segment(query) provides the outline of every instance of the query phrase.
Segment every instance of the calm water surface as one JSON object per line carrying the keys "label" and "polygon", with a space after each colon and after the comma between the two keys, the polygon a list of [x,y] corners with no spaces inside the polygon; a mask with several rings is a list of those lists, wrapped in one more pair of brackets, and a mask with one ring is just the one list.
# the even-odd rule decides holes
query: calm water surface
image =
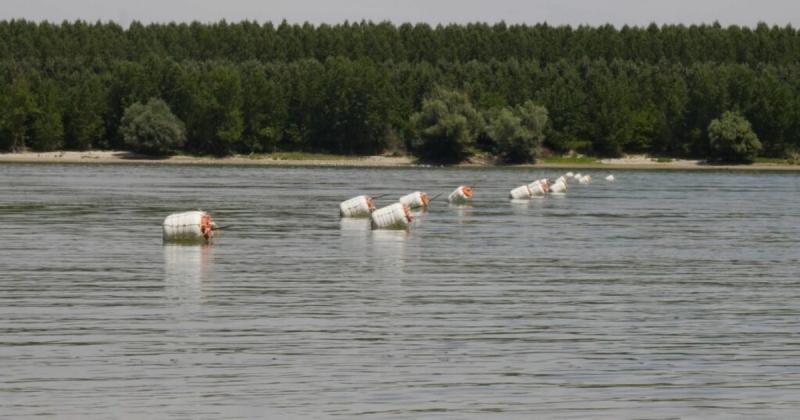
{"label": "calm water surface", "polygon": [[[326,417],[437,418],[791,418],[800,414],[800,176],[792,174],[704,172],[616,172],[617,183],[606,183],[598,171],[591,186],[574,186],[567,196],[512,203],[506,198],[509,188],[557,172],[536,170],[342,169],[68,165],[0,165],[0,417],[16,418],[47,414],[76,418],[322,418]],[[478,185],[473,208],[452,207],[440,200],[418,217],[410,233],[371,231],[364,220],[339,220],[337,203],[359,193],[390,194],[377,202],[381,206],[414,189],[447,193],[462,182]],[[162,246],[160,223],[172,211],[207,209],[221,225],[232,225],[210,247]]]}

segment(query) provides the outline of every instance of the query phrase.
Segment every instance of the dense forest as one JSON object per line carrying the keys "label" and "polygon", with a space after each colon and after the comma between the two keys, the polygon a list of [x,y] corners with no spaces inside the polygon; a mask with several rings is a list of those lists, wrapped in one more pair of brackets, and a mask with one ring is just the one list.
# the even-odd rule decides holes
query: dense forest
{"label": "dense forest", "polygon": [[[800,153],[800,33],[792,27],[682,26],[614,27],[484,24],[438,26],[363,22],[313,26],[246,22],[206,24],[132,24],[126,29],[114,23],[65,22],[58,24],[14,20],[0,22],[0,150],[107,149],[158,150],[161,133],[178,133],[173,147],[184,152],[217,154],[301,151],[348,154],[410,153],[433,160],[458,161],[476,153],[494,154],[508,161],[529,161],[542,149],[555,153],[575,152],[604,156],[643,152],[659,156],[708,158],[713,150],[708,128],[723,115],[731,115],[745,132],[752,127],[761,156],[782,157]],[[137,136],[149,136],[147,147],[137,147]]]}

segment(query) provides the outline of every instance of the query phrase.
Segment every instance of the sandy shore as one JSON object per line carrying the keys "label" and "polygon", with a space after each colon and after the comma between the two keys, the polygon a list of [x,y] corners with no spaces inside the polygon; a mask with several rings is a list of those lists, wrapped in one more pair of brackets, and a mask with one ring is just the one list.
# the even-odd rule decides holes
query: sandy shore
{"label": "sandy shore", "polygon": [[707,170],[716,171],[723,170],[746,171],[789,171],[800,172],[800,165],[765,163],[757,163],[749,165],[724,165],[708,164],[700,160],[673,159],[665,162],[660,162],[656,159],[643,155],[631,155],[622,158],[608,159],[602,159],[595,163],[540,163],[525,166],[550,169],[565,168],[611,170]]}
{"label": "sandy shore", "polygon": [[318,166],[339,166],[382,167],[413,166],[411,159],[404,157],[394,157],[374,156],[350,158],[349,157],[326,159],[304,159],[300,160],[286,159],[274,159],[267,155],[253,157],[245,155],[238,155],[219,158],[211,157],[181,156],[183,155],[161,158],[145,157],[121,151],[93,151],[79,152],[68,151],[64,152],[49,152],[43,153],[29,152],[0,154],[0,163],[62,163],[149,164],[226,165],[238,165],[295,166],[299,165]]}
{"label": "sandy shore", "polygon": [[[0,154],[0,163],[23,163],[140,164],[230,165],[253,166],[300,166],[341,167],[412,167],[417,166],[412,158],[402,157],[369,156],[365,157],[338,157],[327,159],[284,159],[274,158],[268,155],[258,156],[239,155],[220,158],[187,156],[173,156],[166,158],[156,158],[144,157],[121,151],[92,151],[80,152],[69,151],[40,153],[32,152]],[[760,163],[749,165],[708,165],[701,161],[676,159],[668,162],[660,162],[645,156],[636,155],[618,159],[605,159],[595,163],[584,164],[570,163],[539,163],[531,165],[520,165],[511,167],[552,169],[563,168],[577,168],[611,170],[615,169],[668,170],[745,170],[768,171],[800,171],[800,165]],[[459,167],[491,167],[485,164],[463,164]]]}

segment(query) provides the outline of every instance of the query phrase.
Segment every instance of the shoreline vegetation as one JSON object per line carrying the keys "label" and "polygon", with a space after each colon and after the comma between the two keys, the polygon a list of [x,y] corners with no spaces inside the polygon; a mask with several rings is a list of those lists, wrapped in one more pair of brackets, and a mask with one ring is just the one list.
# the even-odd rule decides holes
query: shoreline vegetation
{"label": "shoreline vegetation", "polygon": [[[222,157],[181,155],[159,158],[122,151],[57,151],[46,152],[0,153],[0,164],[135,164],[233,166],[288,166],[333,167],[390,168],[433,167],[436,166],[417,162],[412,156],[349,156],[307,153],[284,153],[249,155],[234,155]],[[749,165],[725,165],[709,164],[703,161],[695,160],[657,158],[643,155],[630,155],[619,158],[603,159],[587,157],[563,157],[541,158],[536,164],[519,164],[515,165],[499,164],[488,161],[478,160],[447,166],[453,168],[519,168],[552,169],[566,168],[608,170],[698,170],[779,171],[800,172],[800,165],[792,164],[785,160],[773,159],[761,160]]]}
{"label": "shoreline vegetation", "polygon": [[[228,159],[242,163],[279,152],[277,161],[315,161],[306,154],[324,153],[323,162],[349,160],[356,163],[393,160],[336,158],[330,156],[408,156],[432,164],[595,164],[592,159],[554,158],[548,156],[595,156],[613,159],[633,155],[664,156],[723,164],[766,164],[766,159],[800,162],[800,32],[791,26],[654,25],[645,27],[518,25],[480,23],[439,25],[360,22],[331,25],[243,22],[143,24],[134,21],[127,29],[111,22],[33,22],[22,20],[0,20],[0,152],[117,150],[164,157],[155,161],[218,160],[167,155],[234,157]],[[661,167],[692,166],[685,161],[660,158]]]}

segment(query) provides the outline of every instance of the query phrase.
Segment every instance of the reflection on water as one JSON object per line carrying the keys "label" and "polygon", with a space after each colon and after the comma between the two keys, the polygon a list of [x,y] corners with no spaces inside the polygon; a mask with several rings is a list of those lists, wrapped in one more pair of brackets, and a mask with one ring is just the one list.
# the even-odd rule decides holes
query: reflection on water
{"label": "reflection on water", "polygon": [[369,243],[371,250],[372,264],[376,270],[381,272],[386,276],[390,277],[394,274],[399,274],[402,270],[405,264],[406,250],[407,242],[411,232],[407,230],[393,230],[377,229],[372,231]]}
{"label": "reflection on water", "polygon": [[522,214],[526,213],[531,205],[531,199],[509,199],[509,203],[512,210],[515,214]]}
{"label": "reflection on water", "polygon": [[[509,204],[509,187],[559,173],[541,170],[282,168],[68,165],[0,165],[0,217],[3,223],[0,257],[0,417],[135,418],[352,418],[357,416],[400,418],[794,418],[800,412],[797,322],[800,317],[800,281],[797,274],[800,227],[800,177],[793,174],[690,172],[625,172],[611,185],[589,170],[596,182],[579,187],[572,183],[568,195]],[[343,199],[363,193],[387,194],[386,203],[411,187],[445,194],[466,181],[481,185],[472,206],[448,206],[441,197],[405,231],[371,230],[368,219],[340,219],[335,210]],[[220,225],[231,225],[210,247],[162,245],[160,226],[165,216],[179,209],[208,209]]]}
{"label": "reflection on water", "polygon": [[340,226],[343,236],[365,236],[365,233],[371,230],[370,219],[368,218],[341,218],[339,222]]}
{"label": "reflection on water", "polygon": [[164,278],[166,285],[166,294],[169,299],[181,301],[202,301],[203,283],[209,281],[213,268],[212,246],[205,244],[199,245],[163,244],[164,256]]}
{"label": "reflection on water", "polygon": [[349,255],[351,267],[356,270],[361,270],[371,267],[372,263],[369,257],[368,253],[370,249],[369,239],[372,232],[370,218],[341,218],[339,222],[341,239],[340,243],[340,247],[345,255]]}
{"label": "reflection on water", "polygon": [[458,223],[462,223],[466,222],[470,220],[473,213],[473,203],[463,204],[457,204],[449,203],[448,207],[455,216]]}

